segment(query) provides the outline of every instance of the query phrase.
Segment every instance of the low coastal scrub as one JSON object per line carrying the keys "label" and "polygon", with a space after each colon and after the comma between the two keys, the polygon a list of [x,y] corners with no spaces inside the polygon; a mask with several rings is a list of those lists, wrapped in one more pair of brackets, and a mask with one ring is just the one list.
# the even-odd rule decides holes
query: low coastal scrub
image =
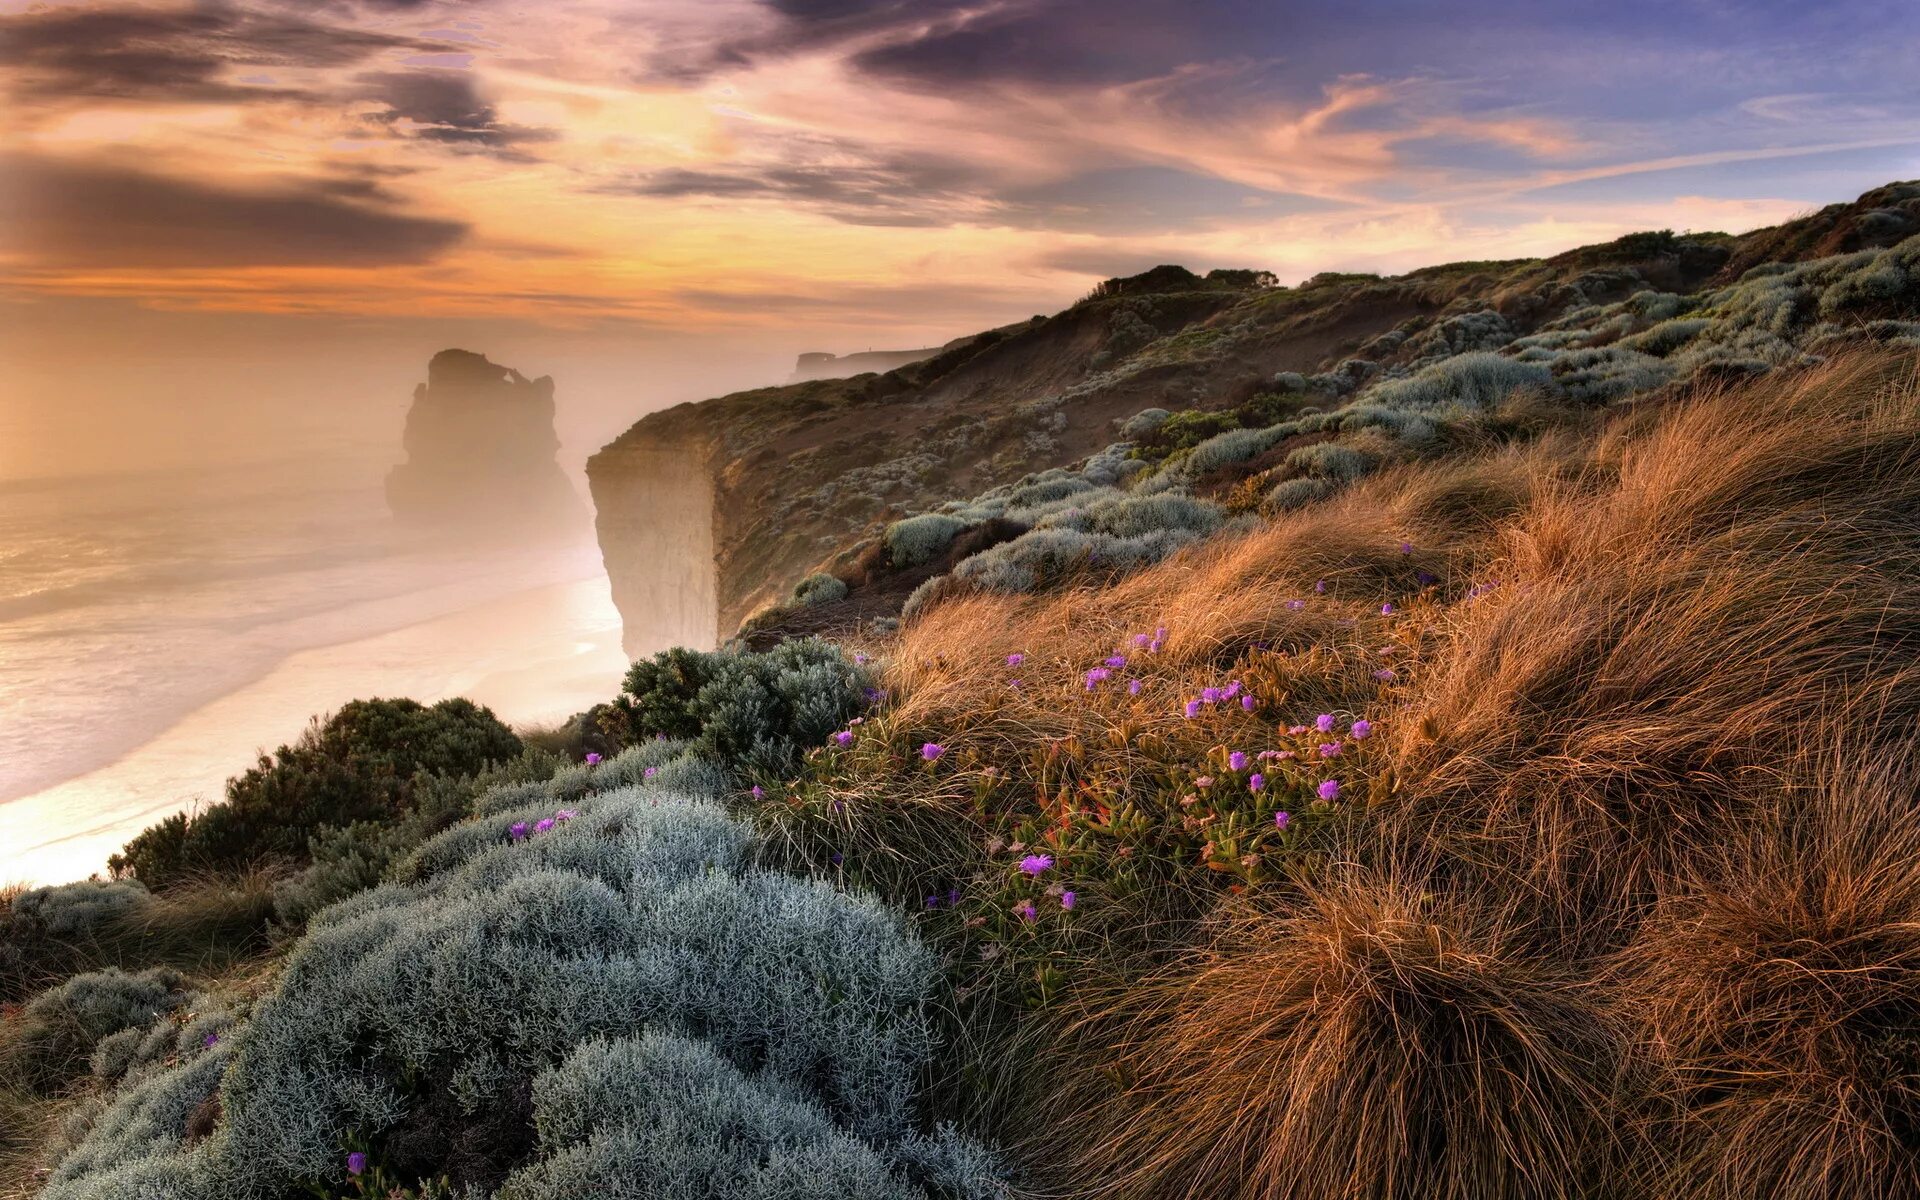
{"label": "low coastal scrub", "polygon": [[907,624],[881,666],[887,704],[814,751],[800,780],[763,802],[761,821],[790,860],[893,896],[951,965],[956,1053],[938,1089],[973,1127],[996,1132],[1042,1192],[1121,1197],[1898,1197],[1920,1176],[1910,1081],[1920,1069],[1912,928],[1920,928],[1911,830],[1913,681],[1904,650],[1919,638],[1920,388],[1911,361],[1868,355],[1629,411],[1586,437],[1566,430],[1381,470],[1331,497],[1094,591],[951,597]]}
{"label": "low coastal scrub", "polygon": [[485,709],[461,698],[443,701],[428,708],[408,699],[353,701],[323,721],[316,720],[298,742],[280,748],[228,783],[224,800],[194,814],[173,816],[142,833],[109,862],[115,874],[131,875],[153,888],[167,888],[200,873],[227,871],[273,861],[298,861],[306,855],[308,838],[323,827],[399,819],[409,811],[423,776],[467,774],[520,754],[521,741]]}
{"label": "low coastal scrub", "polygon": [[[933,1168],[946,1158],[987,1166],[988,1156],[915,1124],[913,1081],[932,1049],[923,1009],[935,964],[889,912],[824,886],[754,868],[752,834],[705,799],[645,786],[586,793],[569,809],[527,804],[455,828],[421,849],[415,880],[364,892],[316,920],[242,1030],[126,1085],[52,1174],[47,1197],[121,1196],[148,1191],[235,1196],[271,1194],[310,1184],[341,1188],[358,1172],[526,1196],[578,1195],[586,1179],[614,1194],[699,1194],[702,1181],[763,1173],[786,1182],[757,1195],[890,1196],[995,1194],[993,1175],[944,1175]],[[204,1141],[186,1142],[191,1114],[211,1102],[221,1119]],[[666,1161],[644,1153],[648,1138],[677,1148]],[[633,1080],[616,1073],[622,1063],[650,1069]]]}

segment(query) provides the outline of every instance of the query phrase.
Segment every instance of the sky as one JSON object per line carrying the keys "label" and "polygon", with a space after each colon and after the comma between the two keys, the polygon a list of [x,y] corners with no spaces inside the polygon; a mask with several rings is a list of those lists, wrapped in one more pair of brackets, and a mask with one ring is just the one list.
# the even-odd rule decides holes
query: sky
{"label": "sky", "polygon": [[676,375],[753,346],[755,372],[797,350],[926,344],[1065,305],[1099,279],[1165,262],[1272,269],[1289,282],[1325,269],[1398,271],[1439,261],[1544,254],[1641,228],[1751,229],[1920,171],[1920,27],[1909,3],[1835,3],[1159,0],[240,0],[205,2],[0,2],[0,319],[17,372],[53,372],[108,343],[125,371],[168,371],[279,355],[321,371],[356,352],[414,362],[445,338],[557,348]]}

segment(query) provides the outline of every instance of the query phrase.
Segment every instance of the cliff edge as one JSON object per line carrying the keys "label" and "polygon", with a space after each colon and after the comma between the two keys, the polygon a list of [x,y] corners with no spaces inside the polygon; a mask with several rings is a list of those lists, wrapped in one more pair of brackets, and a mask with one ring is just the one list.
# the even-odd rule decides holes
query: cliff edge
{"label": "cliff edge", "polygon": [[[1608,350],[1556,351],[1563,345],[1602,346],[1601,334],[1573,331],[1583,314],[1608,306],[1641,304],[1676,319],[1662,330],[1676,337],[1712,317],[1715,292],[1759,265],[1791,263],[1892,245],[1920,231],[1920,186],[1893,183],[1793,222],[1744,234],[1647,232],[1545,258],[1444,264],[1393,277],[1329,272],[1285,288],[1263,271],[1215,271],[1203,277],[1173,265],[1106,282],[1069,309],[953,342],[934,356],[889,371],[747,391],[649,414],[588,463],[600,544],[633,656],[677,644],[708,646],[739,631],[751,615],[786,603],[798,581],[824,570],[860,589],[872,582],[876,537],[897,518],[1081,460],[1117,441],[1121,422],[1148,409],[1236,416],[1276,397],[1302,412],[1320,412],[1310,384],[1346,396],[1466,353],[1552,359],[1556,379]],[[849,601],[847,619],[869,620],[876,613]]]}

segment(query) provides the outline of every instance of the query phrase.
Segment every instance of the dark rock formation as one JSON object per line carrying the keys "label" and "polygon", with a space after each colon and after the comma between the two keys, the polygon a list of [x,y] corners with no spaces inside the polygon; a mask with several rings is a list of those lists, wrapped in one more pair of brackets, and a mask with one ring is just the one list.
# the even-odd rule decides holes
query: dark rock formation
{"label": "dark rock formation", "polygon": [[506,536],[570,536],[584,528],[587,513],[555,457],[559,444],[554,428],[553,380],[548,376],[533,380],[473,352],[448,348],[430,360],[427,382],[416,387],[404,430],[404,447],[409,458],[390,473],[386,484],[389,507],[397,519],[408,524]]}

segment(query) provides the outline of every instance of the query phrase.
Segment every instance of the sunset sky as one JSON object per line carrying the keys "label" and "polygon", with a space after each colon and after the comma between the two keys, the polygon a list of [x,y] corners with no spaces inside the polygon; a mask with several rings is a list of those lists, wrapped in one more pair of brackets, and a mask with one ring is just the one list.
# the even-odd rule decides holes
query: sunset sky
{"label": "sunset sky", "polygon": [[1907,3],[1291,3],[1250,0],[249,0],[230,4],[0,2],[0,82],[8,115],[0,159],[0,308],[133,329],[143,309],[206,314],[195,329],[234,331],[259,314],[631,329],[637,335],[805,328],[825,348],[940,338],[1059,306],[1102,277],[1163,263],[1270,267],[1288,281],[1325,269],[1403,269],[1436,261],[1546,253],[1643,227],[1749,229],[1920,170],[1920,26]]}

